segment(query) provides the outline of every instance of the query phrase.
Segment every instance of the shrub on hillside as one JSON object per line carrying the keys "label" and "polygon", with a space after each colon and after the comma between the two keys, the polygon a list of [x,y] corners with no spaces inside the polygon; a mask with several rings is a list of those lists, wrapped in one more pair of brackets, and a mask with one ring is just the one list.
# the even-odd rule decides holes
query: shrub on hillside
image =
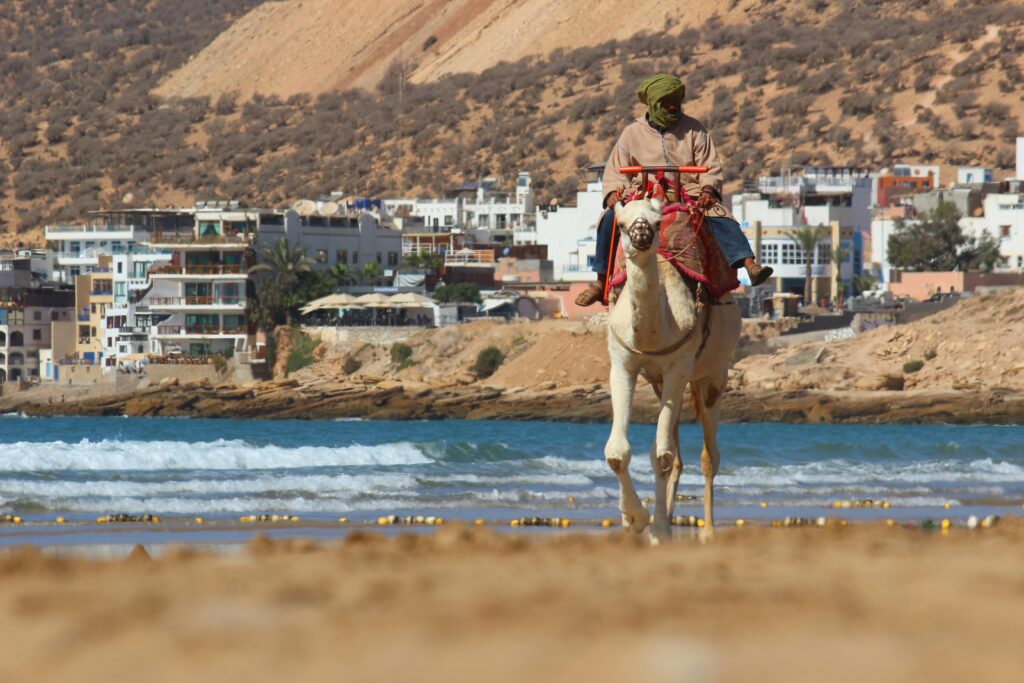
{"label": "shrub on hillside", "polygon": [[473,369],[478,378],[484,379],[493,375],[503,362],[505,357],[503,353],[495,346],[489,346],[479,352]]}
{"label": "shrub on hillside", "polygon": [[314,354],[321,344],[321,340],[307,335],[296,328],[291,329],[291,338],[292,346],[289,352],[286,363],[286,375],[299,370],[313,363],[315,359]]}
{"label": "shrub on hillside", "polygon": [[905,362],[902,369],[904,373],[914,373],[918,371],[924,367],[924,360],[917,359]]}
{"label": "shrub on hillside", "polygon": [[411,358],[413,350],[409,345],[400,342],[396,342],[391,346],[389,354],[392,362],[396,365],[401,365]]}

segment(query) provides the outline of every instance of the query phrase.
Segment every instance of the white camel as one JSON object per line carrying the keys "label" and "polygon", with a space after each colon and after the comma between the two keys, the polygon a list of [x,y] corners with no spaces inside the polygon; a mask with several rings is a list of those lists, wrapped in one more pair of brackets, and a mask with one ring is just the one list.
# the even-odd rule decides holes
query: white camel
{"label": "white camel", "polygon": [[[671,539],[671,521],[682,464],[679,445],[679,416],[688,381],[694,408],[702,424],[704,444],[701,461],[704,478],[704,526],[699,533],[702,541],[714,536],[713,501],[713,480],[719,468],[719,453],[716,440],[722,395],[726,384],[729,361],[740,335],[741,315],[730,294],[719,299],[723,305],[704,305],[700,314],[694,294],[671,264],[657,255],[662,202],[658,197],[615,205],[615,219],[621,232],[627,280],[617,300],[610,308],[608,320],[608,343],[611,362],[610,386],[613,411],[613,422],[604,457],[620,483],[620,509],[624,526],[640,534],[650,522],[652,545]],[[628,470],[632,454],[627,435],[637,377],[642,371],[653,383],[662,385],[655,443],[650,455],[655,477],[655,506],[653,520],[637,493]]]}

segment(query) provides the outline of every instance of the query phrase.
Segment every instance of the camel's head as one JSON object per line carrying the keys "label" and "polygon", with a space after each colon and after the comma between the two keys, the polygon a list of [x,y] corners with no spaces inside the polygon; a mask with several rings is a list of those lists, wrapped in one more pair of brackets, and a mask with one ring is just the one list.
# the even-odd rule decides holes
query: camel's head
{"label": "camel's head", "polygon": [[630,258],[648,252],[655,246],[656,238],[659,233],[659,225],[662,219],[661,210],[664,201],[658,196],[649,198],[635,199],[627,204],[617,203],[614,208],[616,221],[622,234],[627,238],[621,241],[625,255]]}

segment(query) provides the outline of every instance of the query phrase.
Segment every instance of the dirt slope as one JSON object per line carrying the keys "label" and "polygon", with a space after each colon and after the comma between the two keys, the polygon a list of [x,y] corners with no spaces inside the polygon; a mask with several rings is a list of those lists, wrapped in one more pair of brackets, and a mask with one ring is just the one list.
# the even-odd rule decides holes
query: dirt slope
{"label": "dirt slope", "polygon": [[256,92],[286,97],[300,93],[320,93],[352,86],[375,86],[393,61],[406,62],[411,81],[422,82],[450,73],[478,73],[501,62],[597,44],[607,40],[628,38],[642,31],[663,31],[670,37],[698,27],[717,13],[738,19],[764,3],[754,1],[708,0],[700,4],[679,0],[631,3],[628,10],[617,0],[418,0],[382,0],[372,3],[343,0],[290,0],[266,3],[253,10],[161,84],[155,94],[166,97],[214,96],[237,90],[244,98]]}
{"label": "dirt slope", "polygon": [[[758,391],[788,391],[812,388],[826,390],[903,388],[929,390],[971,390],[1024,392],[1024,346],[1016,342],[1024,330],[1024,288],[987,295],[972,297],[944,311],[907,325],[879,328],[840,342],[804,344],[785,349],[770,356],[750,356],[736,365],[731,388]],[[915,361],[923,361],[921,370],[906,372],[903,365]]]}

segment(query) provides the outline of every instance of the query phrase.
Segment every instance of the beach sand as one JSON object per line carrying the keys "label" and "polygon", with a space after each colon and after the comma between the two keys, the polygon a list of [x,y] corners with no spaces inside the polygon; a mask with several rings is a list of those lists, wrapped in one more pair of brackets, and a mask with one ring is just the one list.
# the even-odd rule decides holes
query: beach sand
{"label": "beach sand", "polygon": [[52,556],[31,548],[0,553],[1,680],[8,681],[591,681],[1001,681],[1024,680],[1024,520],[1012,517],[987,530],[926,531],[868,523],[823,528],[773,529],[756,525],[723,529],[715,543],[702,545],[684,529],[672,545],[652,548],[618,530],[585,533],[546,530],[516,535],[450,524],[431,534],[384,537],[358,530],[344,541],[321,545],[305,540],[270,541],[261,536],[236,553],[201,552],[192,547],[166,551],[157,559],[95,560]]}

